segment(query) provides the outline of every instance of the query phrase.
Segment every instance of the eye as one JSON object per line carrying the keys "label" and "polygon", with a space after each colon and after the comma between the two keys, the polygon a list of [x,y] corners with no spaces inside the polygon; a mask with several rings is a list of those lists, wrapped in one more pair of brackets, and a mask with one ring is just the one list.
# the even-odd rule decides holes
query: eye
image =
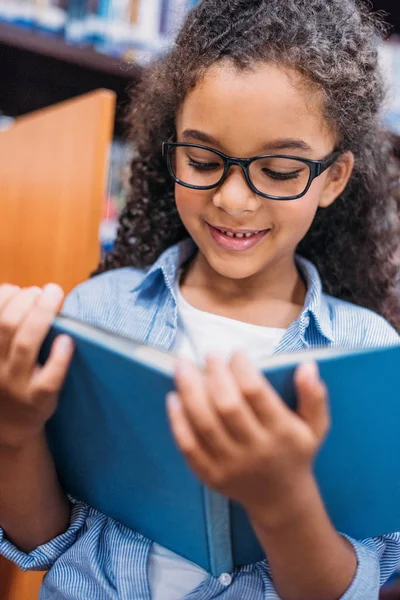
{"label": "eye", "polygon": [[198,162],[194,160],[189,158],[187,164],[197,170],[202,171],[210,171],[214,169],[218,169],[220,168],[220,164],[215,162]]}
{"label": "eye", "polygon": [[264,168],[262,172],[272,179],[280,180],[281,181],[297,179],[300,177],[301,172],[300,170],[288,173],[281,173],[269,170],[269,169]]}

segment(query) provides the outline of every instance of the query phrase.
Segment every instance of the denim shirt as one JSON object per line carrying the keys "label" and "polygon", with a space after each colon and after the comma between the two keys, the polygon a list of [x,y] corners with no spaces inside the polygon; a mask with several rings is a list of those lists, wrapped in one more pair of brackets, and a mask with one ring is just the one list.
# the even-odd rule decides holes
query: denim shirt
{"label": "denim shirt", "polygon": [[[48,570],[38,600],[151,600],[148,579],[148,560],[152,541],[118,523],[81,502],[73,501],[70,526],[65,533],[27,554],[17,549],[4,535],[0,528],[0,553],[25,570]],[[167,349],[172,349],[176,337],[178,317],[174,286],[179,268],[197,250],[191,240],[186,240],[165,251],[150,269],[140,270],[129,267],[106,272],[77,286],[65,300],[63,313],[86,322],[135,339]],[[290,325],[275,353],[298,351],[315,346],[368,347],[400,344],[400,336],[384,319],[371,311],[331,297],[323,293],[320,279],[316,268],[306,260],[296,255],[297,265],[307,284],[307,293],[304,306],[298,319]],[[364,540],[350,540],[357,554],[358,564],[355,578],[340,600],[377,600],[380,587],[393,572],[400,560],[400,532]],[[270,574],[269,563],[265,560],[235,570],[228,579],[210,576],[187,596],[184,600],[211,600],[217,597],[226,600],[279,600]]]}

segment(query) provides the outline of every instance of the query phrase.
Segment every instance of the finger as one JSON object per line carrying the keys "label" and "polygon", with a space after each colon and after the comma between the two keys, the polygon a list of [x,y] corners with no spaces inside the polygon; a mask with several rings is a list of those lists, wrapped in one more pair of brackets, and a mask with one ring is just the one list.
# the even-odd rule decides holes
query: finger
{"label": "finger", "polygon": [[207,480],[209,473],[210,465],[210,461],[214,461],[204,450],[201,443],[193,429],[190,423],[180,400],[180,396],[173,392],[167,395],[167,412],[173,435],[179,448],[185,457],[190,466],[201,479]]}
{"label": "finger", "polygon": [[207,390],[204,376],[197,367],[187,360],[181,359],[178,364],[175,380],[184,412],[191,427],[196,434],[202,441],[203,446],[215,455],[228,452],[230,447],[230,441],[218,416],[214,409]]}
{"label": "finger", "polygon": [[15,336],[17,329],[32,308],[41,292],[41,289],[37,287],[31,287],[20,290],[10,298],[3,308],[0,315],[0,358],[5,358],[9,352],[13,337]]}
{"label": "finger", "polygon": [[47,284],[36,299],[34,304],[21,322],[11,343],[9,361],[10,359],[10,373],[16,376],[25,375],[30,375],[36,363],[40,349],[54,319],[64,294],[60,286],[53,284]]}
{"label": "finger", "polygon": [[9,284],[2,284],[0,287],[0,316],[5,306],[9,303],[8,302],[22,289],[20,287],[15,285]]}
{"label": "finger", "polygon": [[308,363],[300,366],[297,370],[295,376],[295,381],[297,392],[298,407],[297,410],[298,415],[309,425],[318,439],[322,441],[328,431],[330,422],[327,388],[319,376],[319,371],[316,363]]}
{"label": "finger", "polygon": [[207,386],[216,410],[220,417],[227,431],[235,440],[244,441],[254,441],[255,437],[261,433],[260,426],[236,382],[233,374],[223,360],[213,356],[208,356],[206,362]]}
{"label": "finger", "polygon": [[59,335],[53,342],[48,359],[43,367],[36,369],[32,378],[32,392],[35,396],[39,396],[45,400],[49,397],[59,394],[65,380],[74,350],[74,345],[72,340],[69,336],[63,335]]}
{"label": "finger", "polygon": [[230,367],[233,374],[241,391],[258,420],[264,425],[269,425],[276,421],[288,416],[289,410],[273,387],[258,369],[253,366],[244,353],[238,352],[233,355],[230,363]]}

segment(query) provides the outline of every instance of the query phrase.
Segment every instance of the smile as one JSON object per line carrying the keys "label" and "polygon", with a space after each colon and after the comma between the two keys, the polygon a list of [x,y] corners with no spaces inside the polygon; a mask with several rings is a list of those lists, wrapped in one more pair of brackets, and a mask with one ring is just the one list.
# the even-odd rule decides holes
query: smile
{"label": "smile", "polygon": [[243,251],[248,250],[256,246],[272,229],[267,229],[258,231],[240,230],[237,231],[224,229],[215,227],[207,223],[207,226],[213,239],[219,247],[229,250],[238,251]]}
{"label": "smile", "polygon": [[259,231],[255,232],[241,233],[236,233],[219,229],[223,234],[229,237],[236,238],[249,238],[260,233]]}

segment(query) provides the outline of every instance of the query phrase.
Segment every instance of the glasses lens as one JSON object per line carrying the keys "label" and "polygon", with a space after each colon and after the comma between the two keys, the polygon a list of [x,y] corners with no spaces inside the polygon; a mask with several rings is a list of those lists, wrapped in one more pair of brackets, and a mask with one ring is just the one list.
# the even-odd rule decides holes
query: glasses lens
{"label": "glasses lens", "polygon": [[195,146],[179,146],[170,148],[170,154],[171,166],[175,177],[185,184],[201,187],[206,187],[214,185],[219,182],[222,177],[224,170],[224,161],[220,156],[212,151],[199,148]]}
{"label": "glasses lens", "polygon": [[310,176],[310,167],[305,163],[291,159],[287,159],[279,157],[273,157],[269,158],[262,158],[252,162],[249,168],[249,174],[255,188],[262,193],[272,196],[283,198],[295,196],[302,194],[306,190]]}

